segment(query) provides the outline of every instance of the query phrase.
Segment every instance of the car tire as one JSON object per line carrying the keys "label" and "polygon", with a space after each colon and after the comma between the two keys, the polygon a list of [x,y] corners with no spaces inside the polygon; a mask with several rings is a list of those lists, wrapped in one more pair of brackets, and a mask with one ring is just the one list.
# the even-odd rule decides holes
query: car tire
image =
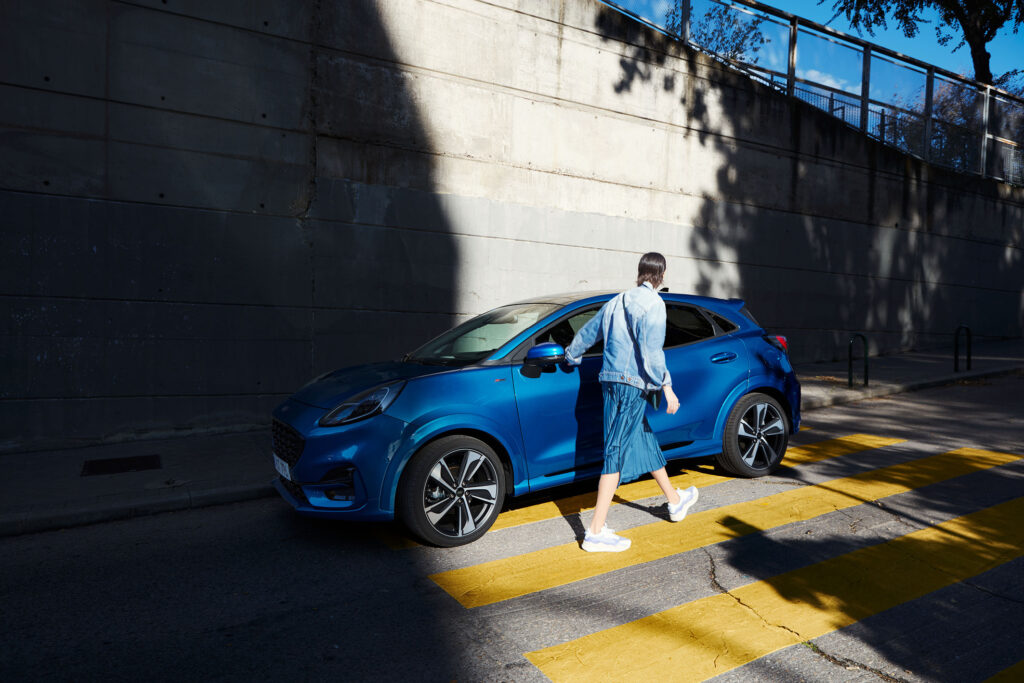
{"label": "car tire", "polygon": [[754,392],[743,396],[732,409],[726,422],[723,437],[723,450],[718,456],[718,462],[722,468],[735,475],[751,478],[767,475],[779,467],[788,445],[789,423],[787,415],[777,400],[766,394]]}
{"label": "car tire", "polygon": [[454,435],[441,438],[428,444],[413,456],[402,476],[398,492],[397,508],[400,519],[412,534],[428,544],[441,547],[452,547],[471,543],[486,533],[501,510],[505,492],[505,470],[494,450],[481,440],[463,435]]}

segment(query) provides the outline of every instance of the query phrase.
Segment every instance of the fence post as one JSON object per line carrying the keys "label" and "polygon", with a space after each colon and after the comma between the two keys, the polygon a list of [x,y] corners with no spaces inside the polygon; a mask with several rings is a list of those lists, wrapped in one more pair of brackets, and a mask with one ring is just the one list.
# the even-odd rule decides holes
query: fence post
{"label": "fence post", "polygon": [[932,114],[933,110],[934,84],[934,67],[929,67],[927,73],[924,115],[924,152],[923,156],[926,162],[931,160],[931,153],[933,130]]}
{"label": "fence post", "polygon": [[787,77],[787,94],[793,97],[795,90],[796,53],[797,47],[798,23],[798,17],[793,17],[790,22],[789,51],[789,55]]}
{"label": "fence post", "polygon": [[987,152],[989,132],[990,100],[990,86],[985,85],[984,93],[983,114],[983,130],[981,142],[980,161],[980,167],[979,171],[983,176],[987,176]]}
{"label": "fence post", "polygon": [[862,341],[862,345],[864,358],[864,386],[868,386],[868,346],[866,338],[863,334],[855,333],[850,337],[848,351],[848,387],[853,388],[853,353],[854,341],[858,338]]}
{"label": "fence post", "polygon": [[870,74],[871,58],[872,52],[870,46],[865,45],[863,49],[861,106],[860,117],[860,127],[863,132],[867,133],[869,120],[868,113],[870,98]]}
{"label": "fence post", "polygon": [[685,44],[690,44],[690,28],[691,6],[691,0],[680,0],[680,14],[681,28],[680,32]]}
{"label": "fence post", "polygon": [[966,333],[966,350],[967,370],[970,371],[972,366],[972,334],[970,328],[965,325],[960,325],[955,332],[954,345],[954,373],[959,372],[959,346],[960,332],[963,331]]}

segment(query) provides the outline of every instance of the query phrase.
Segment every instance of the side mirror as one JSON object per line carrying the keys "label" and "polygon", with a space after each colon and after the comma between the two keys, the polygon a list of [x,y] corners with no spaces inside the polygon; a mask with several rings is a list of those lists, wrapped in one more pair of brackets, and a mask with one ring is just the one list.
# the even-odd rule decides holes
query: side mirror
{"label": "side mirror", "polygon": [[551,342],[536,345],[528,350],[525,361],[526,365],[541,366],[545,366],[560,363],[564,360],[565,350],[561,345]]}

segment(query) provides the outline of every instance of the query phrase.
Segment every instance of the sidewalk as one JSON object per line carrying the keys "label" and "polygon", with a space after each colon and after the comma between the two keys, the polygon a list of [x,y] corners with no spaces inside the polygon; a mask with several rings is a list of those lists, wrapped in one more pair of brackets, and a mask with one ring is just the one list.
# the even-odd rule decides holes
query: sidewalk
{"label": "sidewalk", "polygon": [[[270,483],[275,475],[271,455],[270,429],[230,434],[141,441],[32,453],[16,453],[0,456],[0,479],[3,483],[3,496],[0,502],[0,536],[28,533],[275,495]],[[854,361],[855,388],[847,388],[847,362],[811,364],[796,368],[803,389],[802,408],[804,412],[844,403],[1024,369],[1024,339],[975,345],[972,370],[967,372],[962,359],[961,372],[954,375],[951,352],[916,352],[870,359],[870,385],[863,388],[863,361]],[[160,468],[113,474],[83,475],[83,466],[90,461],[157,455],[146,464]]]}

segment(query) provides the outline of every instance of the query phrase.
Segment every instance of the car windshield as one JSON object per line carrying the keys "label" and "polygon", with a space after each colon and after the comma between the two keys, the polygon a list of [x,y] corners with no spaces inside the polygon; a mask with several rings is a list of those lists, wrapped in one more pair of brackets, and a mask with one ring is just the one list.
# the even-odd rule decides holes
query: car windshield
{"label": "car windshield", "polygon": [[434,363],[448,365],[463,365],[483,359],[544,317],[558,309],[559,305],[531,303],[511,305],[498,308],[478,316],[441,335],[406,356],[406,362]]}

